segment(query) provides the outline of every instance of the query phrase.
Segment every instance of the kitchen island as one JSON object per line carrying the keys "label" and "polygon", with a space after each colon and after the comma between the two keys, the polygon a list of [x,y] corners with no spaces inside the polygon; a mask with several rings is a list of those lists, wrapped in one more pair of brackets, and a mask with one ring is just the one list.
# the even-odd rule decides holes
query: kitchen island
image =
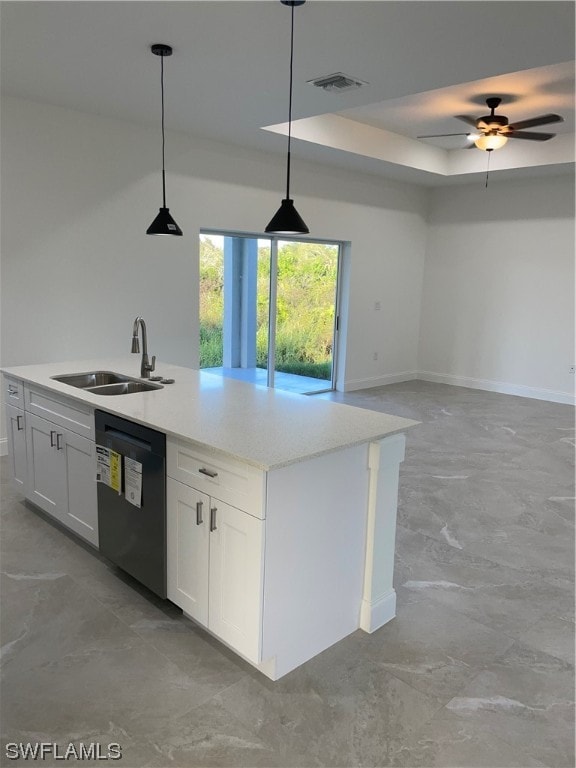
{"label": "kitchen island", "polygon": [[[97,547],[96,474],[93,410],[98,409],[164,433],[167,441],[167,551],[168,599],[269,677],[275,680],[360,627],[370,633],[395,616],[395,593],[392,585],[399,466],[404,456],[404,431],[418,422],[314,398],[256,386],[191,369],[158,363],[158,374],[175,381],[157,390],[112,396],[100,395],[56,381],[52,377],[91,371],[112,371],[138,378],[138,359],[126,357],[4,368],[9,444],[13,473],[27,499]],[[209,524],[198,511],[210,510]]]}

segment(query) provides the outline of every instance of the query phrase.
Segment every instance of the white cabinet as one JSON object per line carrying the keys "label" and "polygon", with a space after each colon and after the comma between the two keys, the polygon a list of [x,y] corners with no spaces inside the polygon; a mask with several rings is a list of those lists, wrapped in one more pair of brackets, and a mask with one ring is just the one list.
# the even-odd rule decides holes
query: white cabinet
{"label": "white cabinet", "polygon": [[192,618],[204,626],[208,626],[208,578],[210,533],[209,529],[210,497],[171,478],[167,478],[167,594],[169,599],[180,607]]}
{"label": "white cabinet", "polygon": [[6,419],[6,424],[9,458],[13,483],[18,490],[25,493],[26,487],[26,444],[24,398],[24,389],[22,381],[4,375],[3,385]]}
{"label": "white cabinet", "polygon": [[64,525],[95,546],[98,547],[98,524],[96,470],[96,461],[95,442],[87,439],[68,430],[60,430],[63,434],[64,443],[63,448],[66,482],[66,494],[62,511],[62,521]]}
{"label": "white cabinet", "polygon": [[26,481],[27,467],[26,446],[25,413],[22,409],[13,405],[6,404],[6,413],[8,450],[12,476],[13,481],[16,487],[24,493],[26,492]]}
{"label": "white cabinet", "polygon": [[6,405],[8,444],[12,474],[16,485],[22,490],[26,498],[93,545],[98,546],[96,467],[93,409],[89,406],[40,387],[25,384],[20,380],[6,376],[4,380],[4,398]]}
{"label": "white cabinet", "polygon": [[21,409],[24,409],[24,388],[23,384],[20,380],[12,378],[13,377],[4,376],[4,400],[7,405],[13,405]]}
{"label": "white cabinet", "polygon": [[33,413],[27,413],[26,433],[28,480],[27,498],[67,527],[94,545],[98,545],[98,534],[95,443]]}
{"label": "white cabinet", "polygon": [[28,479],[28,489],[27,498],[48,513],[62,522],[64,505],[66,477],[61,453],[63,441],[61,436],[57,445],[58,427],[52,423],[29,412],[27,416],[26,432]]}
{"label": "white cabinet", "polygon": [[263,570],[263,534],[264,522],[223,502],[212,500],[210,515],[209,598],[209,629],[251,661],[258,663],[261,659],[261,641]]}
{"label": "white cabinet", "polygon": [[257,663],[261,660],[262,597],[263,591],[263,537],[264,521],[227,503],[169,477],[167,481],[167,578],[168,598],[181,607],[186,614],[204,626],[250,661]]}

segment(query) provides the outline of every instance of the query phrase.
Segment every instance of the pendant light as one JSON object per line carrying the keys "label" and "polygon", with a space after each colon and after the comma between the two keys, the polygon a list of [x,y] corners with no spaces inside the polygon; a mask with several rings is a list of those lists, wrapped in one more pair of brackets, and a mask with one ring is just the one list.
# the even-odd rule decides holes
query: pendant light
{"label": "pendant light", "polygon": [[300,234],[306,234],[310,231],[298,213],[290,196],[291,133],[292,111],[293,67],[294,27],[294,8],[304,4],[305,0],[280,0],[282,4],[291,7],[291,34],[290,67],[289,108],[288,133],[286,197],[282,201],[280,207],[265,229],[266,233],[285,235]]}
{"label": "pendant light", "polygon": [[173,51],[171,46],[163,44],[153,44],[151,48],[152,53],[161,58],[161,94],[162,116],[162,176],[163,206],[160,208],[159,213],[147,230],[145,234],[152,235],[163,235],[182,236],[182,231],[170,214],[166,204],[165,165],[165,139],[164,116],[164,57],[171,56]]}

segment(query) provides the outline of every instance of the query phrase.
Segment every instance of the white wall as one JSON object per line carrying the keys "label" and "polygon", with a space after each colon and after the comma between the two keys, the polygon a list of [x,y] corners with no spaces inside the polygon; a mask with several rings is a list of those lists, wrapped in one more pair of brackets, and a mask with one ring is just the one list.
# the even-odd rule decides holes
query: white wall
{"label": "white wall", "polygon": [[420,376],[433,380],[571,403],[575,377],[567,371],[575,363],[574,338],[574,178],[567,175],[520,181],[499,181],[497,176],[490,180],[488,190],[481,184],[435,189],[431,202],[422,310],[419,360]]}
{"label": "white wall", "polygon": [[[14,365],[128,353],[133,319],[139,313],[147,319],[150,351],[161,360],[194,366],[197,360],[198,232],[204,227],[261,233],[281,201],[285,172],[284,158],[178,134],[167,134],[167,203],[185,235],[181,238],[152,238],[144,233],[161,204],[160,137],[158,126],[151,128],[9,97],[2,102],[2,365]],[[297,145],[293,154],[293,188],[296,204],[315,237],[350,241],[348,342],[345,358],[345,386],[366,386],[416,371],[421,290],[426,232],[427,192],[414,186],[298,162]],[[373,304],[380,300],[382,309],[375,313]]]}
{"label": "white wall", "polygon": [[[279,204],[284,184],[284,158],[178,134],[167,135],[168,202],[185,235],[181,238],[151,238],[144,233],[161,203],[159,130],[9,97],[2,100],[1,165],[1,364],[5,366],[128,353],[133,317],[142,313],[148,324],[150,353],[165,361],[195,366],[198,352],[198,232],[203,227],[260,233]],[[340,385],[349,390],[422,375],[455,383],[559,399],[566,397],[574,380],[566,371],[574,361],[573,185],[571,176],[505,183],[495,177],[486,191],[481,183],[434,190],[428,223],[429,191],[410,185],[299,161],[297,144],[293,156],[293,187],[296,203],[314,237],[350,241],[346,266],[348,319]]]}

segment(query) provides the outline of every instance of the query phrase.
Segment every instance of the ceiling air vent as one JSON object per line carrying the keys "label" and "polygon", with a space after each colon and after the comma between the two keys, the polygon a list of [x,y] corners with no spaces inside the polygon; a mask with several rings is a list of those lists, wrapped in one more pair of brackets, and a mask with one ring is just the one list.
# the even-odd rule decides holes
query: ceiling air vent
{"label": "ceiling air vent", "polygon": [[312,79],[307,82],[328,92],[342,92],[358,88],[368,84],[364,81],[358,79],[347,75],[341,72],[337,72],[329,75]]}

